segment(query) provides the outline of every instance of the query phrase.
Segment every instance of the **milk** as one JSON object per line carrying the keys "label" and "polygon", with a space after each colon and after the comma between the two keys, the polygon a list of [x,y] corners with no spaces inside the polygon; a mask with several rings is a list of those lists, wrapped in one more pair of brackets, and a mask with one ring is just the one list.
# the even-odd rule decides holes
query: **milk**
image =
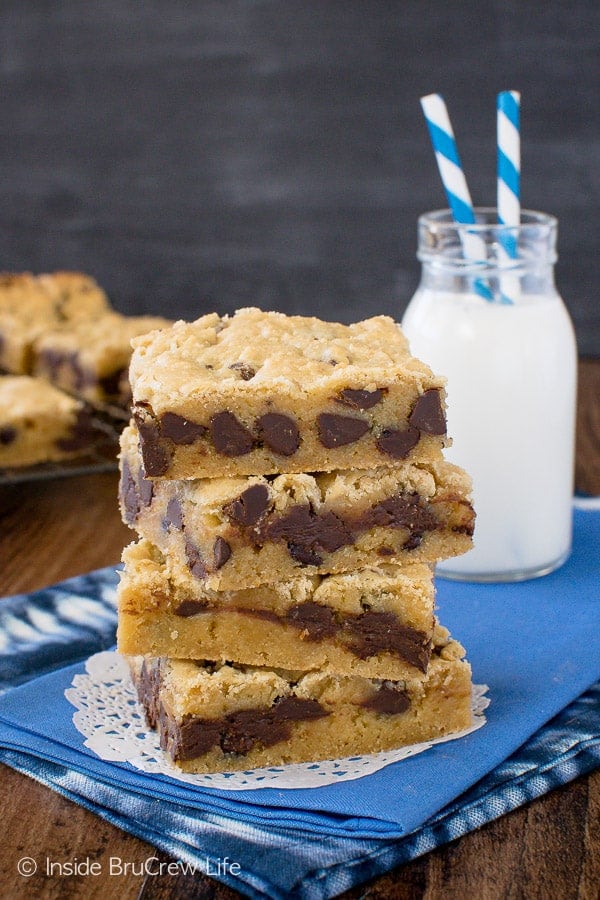
{"label": "milk", "polygon": [[448,434],[454,440],[445,457],[466,469],[473,479],[476,522],[473,551],[438,565],[438,572],[447,576],[480,580],[511,580],[543,574],[559,565],[569,553],[571,541],[576,375],[576,347],[571,320],[559,295],[551,290],[546,295],[525,294],[514,304],[491,303],[474,294],[439,290],[425,286],[418,289],[401,322],[413,354],[429,364],[436,373],[448,377]]}

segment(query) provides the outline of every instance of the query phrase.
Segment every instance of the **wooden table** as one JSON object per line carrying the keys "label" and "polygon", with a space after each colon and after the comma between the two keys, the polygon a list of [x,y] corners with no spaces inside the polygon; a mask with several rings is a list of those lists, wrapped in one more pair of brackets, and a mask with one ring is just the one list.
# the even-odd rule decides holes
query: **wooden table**
{"label": "wooden table", "polygon": [[[479,900],[530,898],[557,900],[598,898],[600,889],[600,769],[531,803],[446,846],[344,895],[349,898],[475,898]],[[15,771],[1,766],[2,786],[0,793],[0,820],[3,824],[0,855],[0,895],[15,900],[26,897],[89,898],[118,896],[122,898],[236,898],[239,894],[203,876],[167,875],[109,875],[110,856],[140,867],[152,855],[166,861],[169,857]],[[0,490],[0,551],[3,595],[33,590],[76,574],[118,562],[122,546],[131,540],[131,533],[120,522],[116,505],[117,475],[110,473],[9,487]],[[587,360],[580,363],[577,465],[578,489],[600,495],[600,361]],[[18,874],[17,863],[23,856],[34,857],[42,870],[47,860],[62,862],[78,859],[101,863],[102,875],[62,878],[39,873],[28,879]]]}

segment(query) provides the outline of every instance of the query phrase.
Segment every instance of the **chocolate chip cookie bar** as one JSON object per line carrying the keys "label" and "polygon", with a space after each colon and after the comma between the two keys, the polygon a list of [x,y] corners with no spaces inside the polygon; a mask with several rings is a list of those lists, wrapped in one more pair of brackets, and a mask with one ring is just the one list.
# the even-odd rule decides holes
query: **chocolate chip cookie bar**
{"label": "chocolate chip cookie bar", "polygon": [[444,380],[435,376],[428,367],[411,356],[405,338],[394,320],[381,315],[350,326],[249,308],[230,316],[209,314],[192,323],[178,322],[171,328],[136,339],[130,369],[134,417],[139,433],[146,476],[178,479],[322,471],[390,465],[413,459],[438,459],[446,440]]}
{"label": "chocolate chip cookie bar", "polygon": [[130,392],[127,372],[131,355],[131,339],[147,331],[164,327],[171,324],[167,319],[150,316],[124,316],[115,312],[103,315],[93,320],[80,319],[67,325],[47,330],[35,340],[33,370],[35,375],[45,378],[61,388],[94,404],[113,404],[123,407],[130,402]]}
{"label": "chocolate chip cookie bar", "polygon": [[420,564],[401,568],[387,564],[338,575],[318,576],[301,575],[252,588],[216,592],[204,587],[146,540],[130,545],[123,553],[124,569],[118,589],[118,647],[123,654],[238,661],[246,664],[304,669],[325,668],[342,673],[381,678],[423,677],[429,663],[434,620],[434,592],[431,568]]}
{"label": "chocolate chip cookie bar", "polygon": [[37,277],[27,273],[5,273],[0,276],[0,367],[11,374],[31,374],[33,365],[33,349],[36,339],[46,331],[83,318],[90,320],[109,311],[108,298],[92,279],[78,273],[58,272]]}
{"label": "chocolate chip cookie bar", "polygon": [[191,480],[146,479],[135,429],[127,427],[121,437],[119,498],[123,520],[210,588],[220,590],[252,586],[292,576],[295,572],[320,573],[342,572],[382,561],[398,563],[433,562],[469,551],[475,518],[470,499],[471,480],[461,469],[444,461],[328,473],[238,477]]}
{"label": "chocolate chip cookie bar", "polygon": [[44,381],[27,376],[8,376],[0,376],[0,467],[4,469],[32,465],[43,462],[64,460],[80,455],[91,448],[98,436],[88,412],[83,403],[65,394]]}
{"label": "chocolate chip cookie bar", "polygon": [[69,271],[57,271],[52,273],[44,274],[37,276],[37,282],[46,292],[53,302],[57,319],[66,323],[83,319],[91,320],[112,311],[110,302],[105,292],[93,278],[82,273]]}
{"label": "chocolate chip cookie bar", "polygon": [[200,773],[241,770],[373,753],[445,736],[466,729],[472,724],[470,667],[463,657],[463,648],[440,627],[426,680],[381,680],[316,671],[293,671],[186,660],[130,658],[130,667],[149,726],[159,731],[161,748],[182,771]]}

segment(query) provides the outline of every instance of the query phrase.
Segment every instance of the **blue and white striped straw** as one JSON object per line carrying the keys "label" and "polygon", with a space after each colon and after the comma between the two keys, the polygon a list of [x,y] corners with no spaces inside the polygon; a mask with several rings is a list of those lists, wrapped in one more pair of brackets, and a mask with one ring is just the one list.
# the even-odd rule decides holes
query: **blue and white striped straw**
{"label": "blue and white striped straw", "polygon": [[[444,99],[440,94],[434,93],[421,98],[421,104],[429,131],[441,179],[454,220],[460,224],[474,224],[476,220],[472,201],[460,159],[453,131]],[[480,236],[461,229],[461,238],[465,259],[476,261],[483,261],[487,258],[485,244]],[[493,300],[493,295],[487,284],[479,279],[475,283],[475,288],[479,294],[487,300]]]}
{"label": "blue and white striped straw", "polygon": [[[520,224],[520,95],[517,91],[502,91],[497,98],[497,203],[499,224],[510,226],[510,230],[502,231],[500,235],[500,262],[505,263],[518,258],[518,246],[516,230]],[[504,302],[514,302],[518,295],[518,279],[507,276],[502,281],[502,297]]]}

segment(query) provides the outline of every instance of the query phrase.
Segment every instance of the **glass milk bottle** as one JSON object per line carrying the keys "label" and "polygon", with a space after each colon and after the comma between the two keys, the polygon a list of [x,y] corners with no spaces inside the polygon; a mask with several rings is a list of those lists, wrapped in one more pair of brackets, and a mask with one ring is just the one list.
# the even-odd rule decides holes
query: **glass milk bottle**
{"label": "glass milk bottle", "polygon": [[[571,548],[577,347],[570,317],[554,283],[557,219],[539,212],[522,211],[520,227],[500,226],[495,209],[476,209],[477,225],[457,225],[447,210],[424,214],[418,221],[418,257],[422,263],[422,280],[401,321],[413,354],[428,363],[435,372],[447,377],[448,409],[448,434],[454,440],[445,457],[466,469],[473,478],[473,497],[477,516],[473,551],[438,565],[437,573],[451,578],[482,581],[513,581],[546,574],[564,563]],[[516,240],[516,257],[507,262],[502,250],[510,239]],[[466,252],[484,259],[465,259]]]}

